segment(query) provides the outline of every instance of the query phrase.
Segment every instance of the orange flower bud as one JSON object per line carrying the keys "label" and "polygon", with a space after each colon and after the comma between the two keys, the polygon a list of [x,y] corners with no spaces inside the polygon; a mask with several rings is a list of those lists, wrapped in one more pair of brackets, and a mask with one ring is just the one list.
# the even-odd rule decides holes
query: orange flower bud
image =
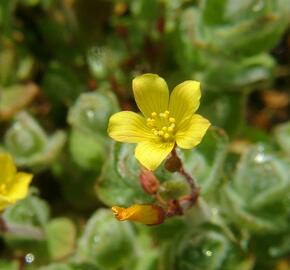
{"label": "orange flower bud", "polygon": [[159,181],[158,180],[152,171],[146,170],[147,169],[142,169],[140,175],[140,181],[141,185],[145,192],[146,192],[150,194],[155,194],[157,191],[160,185]]}
{"label": "orange flower bud", "polygon": [[117,206],[113,206],[112,209],[113,213],[114,212],[116,218],[121,221],[128,220],[140,222],[144,224],[151,225],[155,225],[163,223],[163,222],[165,218],[165,214],[164,210],[160,207],[156,205],[150,204],[136,204],[126,208],[121,207]]}

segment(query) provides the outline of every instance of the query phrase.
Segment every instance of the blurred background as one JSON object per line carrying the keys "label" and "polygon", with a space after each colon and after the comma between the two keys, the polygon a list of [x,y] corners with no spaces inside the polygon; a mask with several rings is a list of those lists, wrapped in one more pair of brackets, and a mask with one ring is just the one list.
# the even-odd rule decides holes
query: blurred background
{"label": "blurred background", "polygon": [[[35,174],[29,197],[7,209],[2,215],[13,231],[0,233],[0,269],[85,270],[290,270],[290,264],[290,79],[290,0],[95,0],[0,0],[0,151],[7,151],[12,154],[18,167]],[[115,204],[126,206],[136,203],[152,202],[152,198],[141,189],[138,178],[140,167],[133,156],[134,146],[112,142],[106,132],[109,116],[120,110],[137,110],[132,93],[131,83],[134,77],[147,72],[156,73],[166,79],[170,89],[185,80],[193,79],[201,82],[202,96],[199,113],[209,119],[213,126],[200,146],[191,151],[179,151],[187,170],[196,176],[201,192],[201,203],[183,216],[173,218],[158,226],[152,227],[115,220],[109,208]],[[187,193],[187,188],[178,176],[161,168],[156,172],[162,183],[161,196],[166,199],[172,199]]]}

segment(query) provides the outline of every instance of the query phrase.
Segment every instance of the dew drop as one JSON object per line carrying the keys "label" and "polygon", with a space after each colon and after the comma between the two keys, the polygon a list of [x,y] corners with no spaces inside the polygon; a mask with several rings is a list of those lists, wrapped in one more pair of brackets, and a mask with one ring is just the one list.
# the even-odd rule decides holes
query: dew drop
{"label": "dew drop", "polygon": [[212,210],[211,210],[213,215],[217,215],[219,211],[217,208],[212,208]]}
{"label": "dew drop", "polygon": [[29,264],[30,264],[34,261],[35,257],[32,253],[29,253],[25,255],[25,262]]}
{"label": "dew drop", "polygon": [[100,241],[100,237],[98,236],[94,236],[94,243],[96,244]]}
{"label": "dew drop", "polygon": [[264,6],[264,4],[262,0],[260,0],[253,6],[252,10],[255,12],[261,11]]}
{"label": "dew drop", "polygon": [[209,250],[204,250],[203,253],[205,256],[210,257],[212,256],[213,252]]}
{"label": "dew drop", "polygon": [[269,161],[269,157],[263,153],[259,153],[254,157],[254,161],[257,163],[264,163],[268,161]]}
{"label": "dew drop", "polygon": [[87,109],[86,114],[89,120],[93,120],[93,119],[95,115],[94,111],[92,110],[88,110]]}

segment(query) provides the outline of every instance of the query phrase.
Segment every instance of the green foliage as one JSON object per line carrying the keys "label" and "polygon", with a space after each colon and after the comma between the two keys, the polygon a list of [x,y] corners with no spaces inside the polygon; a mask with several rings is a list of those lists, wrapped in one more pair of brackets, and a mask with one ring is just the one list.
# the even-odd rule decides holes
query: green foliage
{"label": "green foliage", "polygon": [[104,165],[103,170],[97,185],[96,190],[97,194],[101,201],[108,205],[130,205],[134,203],[143,203],[152,201],[152,198],[148,195],[146,195],[142,189],[138,179],[140,171],[140,167],[137,161],[134,156],[134,145],[123,144],[119,143],[112,144],[112,149],[109,157]]}
{"label": "green foliage", "polygon": [[273,231],[279,232],[287,229],[288,225],[287,215],[289,214],[288,201],[290,189],[289,174],[289,160],[281,158],[265,148],[262,144],[252,147],[242,156],[237,169],[230,184],[226,187],[223,199],[225,208],[228,213],[228,217],[239,226],[246,228],[256,233],[263,234]]}
{"label": "green foliage", "polygon": [[193,270],[206,269],[210,270],[214,269],[237,270],[245,270],[252,269],[253,263],[253,259],[245,257],[243,253],[232,243],[222,233],[215,229],[210,227],[206,227],[206,229],[200,229],[199,231],[193,232],[193,238],[184,240],[177,254],[177,265],[176,269],[181,269],[185,270],[189,269]]}
{"label": "green foliage", "polygon": [[105,136],[107,128],[108,120],[111,115],[119,110],[118,100],[117,102],[115,95],[107,89],[105,88],[95,92],[82,94],[77,100],[74,106],[70,109],[68,117],[68,121],[72,126],[73,128],[81,130],[81,131],[94,136],[98,136],[100,133]]}
{"label": "green foliage", "polygon": [[74,249],[75,243],[76,234],[76,230],[74,225],[69,219],[65,218],[57,218],[50,221],[46,228],[46,233],[48,240],[48,249],[50,256],[53,260],[59,260],[64,258],[71,254]]}
{"label": "green foliage", "polygon": [[277,126],[277,128],[275,130],[274,135],[281,149],[286,152],[289,158],[290,152],[290,123],[288,122]]}
{"label": "green foliage", "polygon": [[36,168],[41,168],[48,165],[56,159],[63,146],[65,142],[66,137],[63,131],[58,131],[54,134],[52,136],[48,137],[45,132],[33,118],[29,114],[22,112],[17,115],[13,124],[7,131],[5,135],[4,142],[4,146],[7,151],[14,155],[17,164],[21,166],[30,166]]}
{"label": "green foliage", "polygon": [[133,245],[134,235],[132,227],[129,223],[120,223],[114,219],[110,211],[100,209],[91,217],[87,224],[79,243],[79,252],[78,256],[83,260],[87,260],[105,269],[117,268],[125,264],[130,258],[134,256],[133,251]]}
{"label": "green foliage", "polygon": [[224,163],[227,152],[227,148],[228,140],[227,136],[222,129],[212,127],[207,133],[204,139],[203,138],[203,143],[193,150],[182,150],[182,154],[185,166],[187,170],[196,176],[197,180],[201,187],[201,191],[204,197],[214,198],[214,194],[220,185],[223,172]]}

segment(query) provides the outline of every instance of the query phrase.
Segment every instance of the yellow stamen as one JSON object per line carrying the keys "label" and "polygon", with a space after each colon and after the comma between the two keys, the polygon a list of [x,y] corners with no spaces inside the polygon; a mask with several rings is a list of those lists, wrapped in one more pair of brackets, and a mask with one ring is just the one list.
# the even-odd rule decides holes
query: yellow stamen
{"label": "yellow stamen", "polygon": [[171,123],[175,123],[175,118],[171,117],[169,119],[170,124]]}
{"label": "yellow stamen", "polygon": [[152,112],[151,115],[151,117],[155,118],[157,115],[157,113],[156,112]]}
{"label": "yellow stamen", "polygon": [[163,137],[166,139],[167,139],[171,136],[167,133],[165,133]]}

